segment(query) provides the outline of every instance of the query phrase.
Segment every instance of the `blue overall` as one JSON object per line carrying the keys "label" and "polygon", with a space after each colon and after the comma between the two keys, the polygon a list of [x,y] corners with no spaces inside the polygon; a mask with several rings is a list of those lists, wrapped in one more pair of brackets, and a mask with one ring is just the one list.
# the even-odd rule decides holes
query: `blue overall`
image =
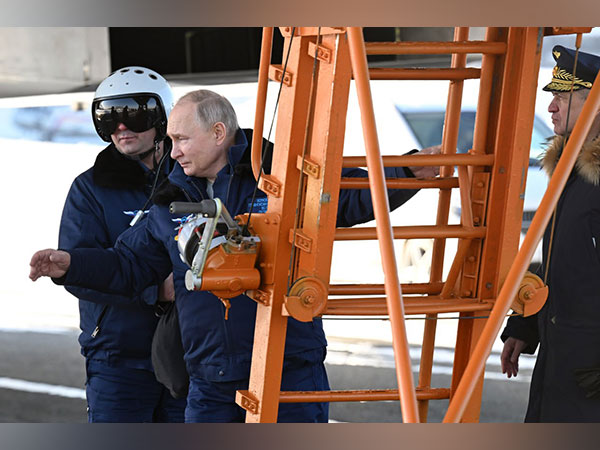
{"label": "blue overall", "polygon": [[[79,339],[82,354],[86,358],[88,417],[89,422],[182,422],[186,401],[173,399],[166,389],[155,380],[150,359],[151,341],[158,319],[154,312],[154,305],[157,300],[157,284],[162,280],[157,280],[137,293],[127,289],[119,294],[111,294],[81,287],[66,286],[67,290],[79,299],[81,333]],[[70,188],[63,211],[59,235],[59,248],[66,250],[81,248],[103,249],[112,247],[121,233],[128,228],[134,213],[146,203],[154,176],[142,163],[127,159],[111,144],[99,154],[93,167],[77,177]],[[170,164],[168,159],[162,170],[166,174]]]}

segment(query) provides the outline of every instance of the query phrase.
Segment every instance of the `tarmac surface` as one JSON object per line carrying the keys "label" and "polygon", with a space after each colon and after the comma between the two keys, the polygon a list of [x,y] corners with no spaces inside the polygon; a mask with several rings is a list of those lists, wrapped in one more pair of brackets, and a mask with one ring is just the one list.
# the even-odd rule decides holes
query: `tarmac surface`
{"label": "tarmac surface", "polygon": [[[0,329],[0,422],[69,423],[86,423],[85,378],[83,358],[79,353],[76,330],[47,332]],[[326,363],[332,389],[374,389],[393,388],[397,387],[392,348],[388,345],[340,338],[331,338]],[[509,381],[502,377],[496,364],[499,355],[492,353],[486,371],[480,422],[521,422],[525,412],[532,359],[528,358],[522,362],[522,371],[517,378]],[[330,404],[330,420],[337,422],[401,422],[399,401],[383,402],[368,402],[334,403]],[[433,387],[446,387],[450,386],[451,353],[450,349],[438,349],[434,358]],[[441,422],[449,402],[442,400],[430,401],[428,422]],[[411,346],[411,354],[418,355],[418,347]]]}

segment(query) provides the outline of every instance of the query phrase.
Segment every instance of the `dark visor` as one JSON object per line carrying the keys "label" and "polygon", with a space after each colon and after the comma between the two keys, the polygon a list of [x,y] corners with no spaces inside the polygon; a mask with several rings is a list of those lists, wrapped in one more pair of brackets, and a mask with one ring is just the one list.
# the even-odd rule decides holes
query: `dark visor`
{"label": "dark visor", "polygon": [[162,114],[162,108],[154,96],[146,95],[137,95],[132,97],[116,98],[101,100],[94,102],[92,108],[92,114],[95,126],[99,133],[108,137],[114,133],[120,123],[122,123],[130,130],[137,133],[143,132],[152,128],[163,119]]}

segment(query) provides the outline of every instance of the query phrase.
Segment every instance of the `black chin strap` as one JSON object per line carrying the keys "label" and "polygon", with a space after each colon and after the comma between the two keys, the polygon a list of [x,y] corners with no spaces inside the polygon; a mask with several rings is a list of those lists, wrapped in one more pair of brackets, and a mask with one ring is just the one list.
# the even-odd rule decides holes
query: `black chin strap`
{"label": "black chin strap", "polygon": [[158,143],[155,143],[155,146],[144,152],[136,155],[128,155],[124,154],[122,155],[131,160],[138,161],[143,160],[154,152],[156,152],[158,148]]}

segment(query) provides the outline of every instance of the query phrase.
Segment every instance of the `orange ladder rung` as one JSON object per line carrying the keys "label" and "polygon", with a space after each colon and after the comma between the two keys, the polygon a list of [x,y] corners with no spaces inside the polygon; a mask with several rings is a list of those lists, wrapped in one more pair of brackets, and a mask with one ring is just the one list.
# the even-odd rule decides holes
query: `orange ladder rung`
{"label": "orange ladder rung", "polygon": [[[406,155],[394,156],[392,155],[382,156],[382,160],[385,167],[433,166],[493,166],[495,158],[494,154],[454,154],[414,155]],[[343,158],[343,167],[348,168],[367,167],[366,157],[358,156],[347,156]]]}
{"label": "orange ladder rung", "polygon": [[[321,391],[281,391],[279,399],[280,403],[319,402],[339,402],[362,401],[398,401],[399,395],[398,389],[378,389],[374,390],[343,390]],[[420,388],[416,390],[417,400],[449,399],[450,394],[450,388]]]}
{"label": "orange ladder rung", "polygon": [[[444,178],[431,178],[427,179],[411,178],[386,178],[386,184],[389,189],[420,189],[427,188],[450,189],[459,187],[458,178],[456,177],[448,177]],[[340,188],[343,189],[369,189],[370,187],[368,178],[363,178],[345,177],[341,179]]]}
{"label": "orange ladder rung", "polygon": [[[329,295],[385,295],[385,286],[382,284],[334,284],[329,286]],[[440,282],[433,282],[431,283],[419,283],[401,284],[401,289],[404,294],[429,294],[431,295],[440,294],[443,287],[444,283]]]}
{"label": "orange ladder rung", "polygon": [[371,80],[454,80],[477,79],[481,77],[481,69],[475,68],[459,68],[455,69],[451,68],[371,68],[369,71],[369,76]]}
{"label": "orange ladder rung", "polygon": [[[392,227],[394,239],[404,239],[467,238],[475,239],[485,237],[486,233],[486,227],[481,226],[472,228],[456,225],[437,226],[435,225],[424,225],[422,226],[402,226]],[[334,239],[338,241],[357,240],[377,240],[376,228],[372,227],[361,227],[359,228],[337,228]]]}
{"label": "orange ladder rung", "polygon": [[421,55],[430,54],[455,54],[470,53],[493,54],[504,54],[506,51],[506,44],[502,42],[472,41],[446,42],[365,42],[366,51],[367,55],[408,55],[417,54]]}
{"label": "orange ladder rung", "polygon": [[[404,314],[411,315],[437,313],[451,313],[483,311],[490,310],[494,303],[468,298],[459,298],[443,299],[438,296],[418,297],[412,297],[404,296]],[[385,297],[371,297],[369,298],[329,298],[327,302],[327,306],[324,315],[353,315],[360,316],[387,315],[388,311]]]}

